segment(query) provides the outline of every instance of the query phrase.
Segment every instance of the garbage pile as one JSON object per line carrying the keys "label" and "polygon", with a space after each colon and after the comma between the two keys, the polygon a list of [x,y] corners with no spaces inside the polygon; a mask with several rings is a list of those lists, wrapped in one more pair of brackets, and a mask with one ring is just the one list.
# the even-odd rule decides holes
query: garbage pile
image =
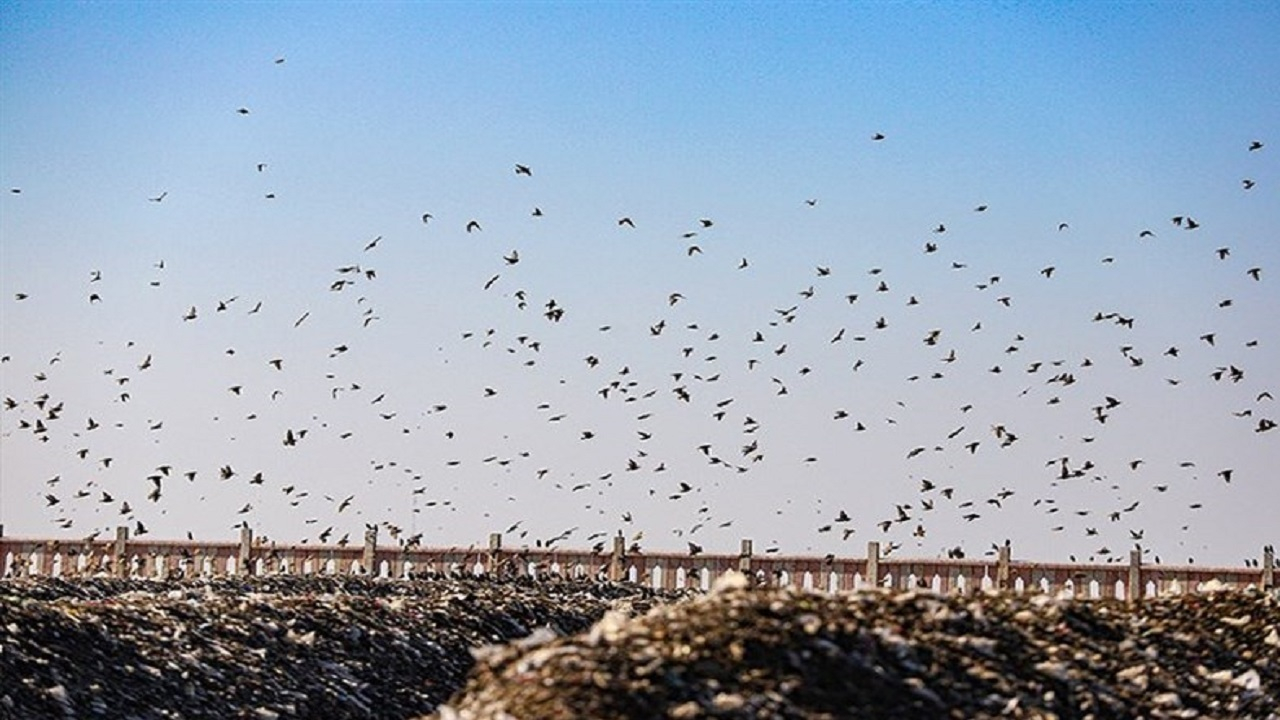
{"label": "garbage pile", "polygon": [[608,611],[634,615],[681,596],[628,585],[572,581],[459,578],[408,582],[351,577],[280,576],[160,582],[103,578],[67,580],[33,578],[0,581],[0,718],[302,718],[408,718],[432,711],[461,687],[474,663],[472,648],[531,635],[563,635],[585,630]]}
{"label": "garbage pile", "polygon": [[1119,601],[1054,599],[1046,596],[987,595],[967,597],[873,591],[839,596],[787,590],[748,588],[742,579],[721,584],[711,595],[659,607],[641,618],[610,613],[586,633],[485,651],[465,688],[435,715],[439,720],[677,718],[1280,718],[1280,606],[1274,596],[1252,591],[1233,591],[1150,600],[1132,607]]}
{"label": "garbage pile", "polygon": [[551,718],[1255,718],[1280,720],[1280,600],[1258,591],[1226,591],[1147,600],[1140,604],[1013,595],[944,596],[923,592],[866,591],[845,596],[753,587],[741,576],[722,579],[711,593],[659,592],[631,585],[572,581],[460,577],[408,582],[352,577],[277,577],[177,581],[17,579],[0,582],[0,719],[13,718],[363,718],[461,720],[541,720]]}

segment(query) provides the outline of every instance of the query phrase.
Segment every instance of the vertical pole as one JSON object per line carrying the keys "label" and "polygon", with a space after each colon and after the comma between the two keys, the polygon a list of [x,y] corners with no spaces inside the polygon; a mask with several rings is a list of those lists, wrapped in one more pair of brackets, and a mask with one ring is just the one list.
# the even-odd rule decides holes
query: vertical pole
{"label": "vertical pole", "polygon": [[253,536],[252,530],[247,523],[241,526],[240,531],[240,542],[236,565],[237,575],[253,575],[253,569],[251,566],[251,556]]}
{"label": "vertical pole", "polygon": [[1272,591],[1275,587],[1274,577],[1275,561],[1274,546],[1266,545],[1263,550],[1261,584],[1263,591]]}
{"label": "vertical pole", "polygon": [[378,530],[376,525],[366,526],[364,537],[364,544],[361,562],[363,574],[372,577],[378,576],[379,572],[379,568],[375,568]]}
{"label": "vertical pole", "polygon": [[754,584],[754,579],[752,575],[753,540],[749,539],[741,539],[740,552],[738,564],[738,571],[746,575],[752,580],[752,584]]}
{"label": "vertical pole", "polygon": [[1010,578],[1010,560],[1011,550],[1010,546],[1006,544],[998,548],[996,575],[996,588],[999,592],[1003,593],[1010,590],[1009,582]]}
{"label": "vertical pole", "polygon": [[618,582],[622,579],[626,548],[626,541],[623,536],[619,535],[613,538],[612,552],[608,570],[608,579],[612,582]]}
{"label": "vertical pole", "polygon": [[117,526],[116,531],[116,536],[113,551],[113,570],[115,575],[121,578],[128,577],[129,569],[126,564],[127,549],[127,545],[129,534],[129,530],[127,526]]}
{"label": "vertical pole", "polygon": [[485,570],[487,574],[494,574],[497,572],[500,560],[501,550],[501,541],[502,537],[501,533],[490,533],[489,538],[489,547],[486,559],[486,565]]}
{"label": "vertical pole", "polygon": [[1126,600],[1131,603],[1141,601],[1143,594],[1143,589],[1141,585],[1141,551],[1140,547],[1135,547],[1130,553],[1130,558],[1126,588]]}
{"label": "vertical pole", "polygon": [[879,573],[880,545],[878,541],[869,541],[867,545],[866,578],[866,583],[871,587],[878,587],[879,583]]}
{"label": "vertical pole", "polygon": [[37,574],[43,577],[51,577],[53,568],[53,557],[57,550],[57,543],[54,541],[46,541],[40,553],[40,558],[37,567]]}

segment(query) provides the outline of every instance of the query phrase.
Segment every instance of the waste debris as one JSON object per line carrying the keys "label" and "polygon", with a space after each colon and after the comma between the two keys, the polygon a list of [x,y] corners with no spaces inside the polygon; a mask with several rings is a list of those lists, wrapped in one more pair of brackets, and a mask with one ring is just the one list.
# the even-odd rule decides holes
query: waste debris
{"label": "waste debris", "polygon": [[760,589],[729,581],[703,597],[661,606],[639,618],[611,612],[584,634],[549,639],[536,647],[509,646],[484,653],[463,690],[432,717],[442,720],[480,720],[552,718],[1040,718],[1279,718],[1280,710],[1280,604],[1273,595],[1253,590],[1181,595],[1130,605],[1120,601],[991,594],[966,596],[872,590],[838,596],[790,589]]}
{"label": "waste debris", "polygon": [[530,636],[560,635],[583,631],[607,612],[640,613],[681,596],[633,586],[598,582],[460,577],[411,581],[342,576],[283,576],[275,577],[228,577],[164,582],[134,579],[19,579],[0,581],[0,718],[263,718],[408,718],[430,712],[460,688],[474,663],[472,648]]}

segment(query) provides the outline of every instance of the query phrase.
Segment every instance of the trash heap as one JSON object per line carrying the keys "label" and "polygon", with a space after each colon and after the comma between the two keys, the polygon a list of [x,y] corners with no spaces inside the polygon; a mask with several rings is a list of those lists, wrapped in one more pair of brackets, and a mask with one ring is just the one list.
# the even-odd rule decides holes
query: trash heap
{"label": "trash heap", "polygon": [[1046,596],[983,595],[974,597],[872,591],[838,596],[788,590],[748,588],[739,577],[701,598],[662,606],[639,618],[610,613],[585,634],[486,650],[464,689],[435,716],[442,720],[680,718],[1280,718],[1280,606],[1274,596],[1252,591],[1227,591],[1152,600],[1131,607],[1119,601],[1054,599]]}
{"label": "trash heap", "polygon": [[0,581],[0,718],[259,718],[408,718],[430,712],[462,686],[473,663],[472,648],[526,637],[536,630],[551,636],[584,631],[608,611],[634,615],[681,596],[627,585],[590,582],[444,578],[410,582],[348,577],[283,576],[160,582],[103,578],[70,580],[26,579]]}

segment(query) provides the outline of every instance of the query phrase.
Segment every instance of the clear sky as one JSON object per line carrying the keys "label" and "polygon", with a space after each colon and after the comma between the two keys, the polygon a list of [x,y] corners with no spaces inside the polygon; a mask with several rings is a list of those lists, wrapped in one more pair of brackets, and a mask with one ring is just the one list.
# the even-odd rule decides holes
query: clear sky
{"label": "clear sky", "polygon": [[1238,564],[1280,539],[1274,520],[1280,497],[1280,416],[1280,171],[1280,7],[1273,3],[660,3],[15,3],[0,2],[0,516],[7,535],[74,536],[141,521],[154,537],[232,538],[240,521],[281,542],[360,536],[364,523],[386,523],[431,545],[470,544],[512,527],[504,543],[587,547],[621,531],[647,549],[736,551],[740,537],[778,552],[862,555],[867,540],[900,544],[899,555],[934,557],[958,547],[973,557],[1010,538],[1017,558],[1052,560],[1123,557],[1138,536],[1151,561]]}

